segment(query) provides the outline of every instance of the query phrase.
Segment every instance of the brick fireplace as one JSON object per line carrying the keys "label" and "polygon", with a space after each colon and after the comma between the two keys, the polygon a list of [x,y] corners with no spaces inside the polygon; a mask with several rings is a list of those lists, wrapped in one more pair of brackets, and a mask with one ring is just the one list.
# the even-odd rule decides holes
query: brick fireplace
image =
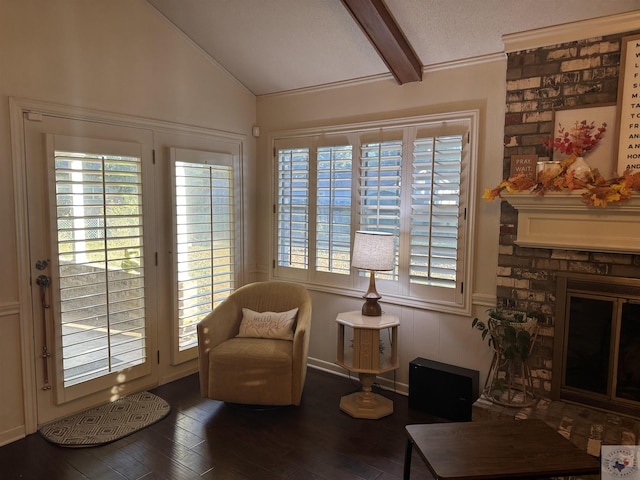
{"label": "brick fireplace", "polygon": [[563,272],[557,274],[557,285],[552,383],[552,397],[640,417],[640,279]]}
{"label": "brick fireplace", "polygon": [[[507,84],[504,146],[503,179],[509,176],[511,155],[535,154],[541,157],[548,157],[549,153],[543,146],[544,139],[553,134],[554,109],[595,106],[615,103],[617,99],[621,38],[640,32],[636,31],[522,51],[509,53],[506,78]],[[501,209],[497,297],[498,306],[523,311],[539,311],[545,314],[546,320],[541,326],[533,352],[529,359],[536,396],[551,397],[554,380],[554,336],[555,338],[558,277],[569,274],[587,274],[605,277],[640,278],[640,254],[552,248],[535,248],[519,246],[516,242],[519,212],[506,201],[502,201]]]}

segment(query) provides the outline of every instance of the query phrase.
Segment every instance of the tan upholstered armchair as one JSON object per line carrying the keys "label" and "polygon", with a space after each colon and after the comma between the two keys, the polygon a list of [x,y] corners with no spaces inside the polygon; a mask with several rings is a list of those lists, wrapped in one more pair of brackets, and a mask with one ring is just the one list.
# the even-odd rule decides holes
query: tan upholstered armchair
{"label": "tan upholstered armchair", "polygon": [[[257,405],[299,405],[306,377],[307,362],[311,317],[311,298],[303,286],[285,282],[269,281],[249,284],[239,288],[198,324],[198,343],[200,384],[202,396],[226,402]],[[256,312],[283,312],[299,308],[294,325],[293,340],[237,337],[243,316],[243,307]]]}

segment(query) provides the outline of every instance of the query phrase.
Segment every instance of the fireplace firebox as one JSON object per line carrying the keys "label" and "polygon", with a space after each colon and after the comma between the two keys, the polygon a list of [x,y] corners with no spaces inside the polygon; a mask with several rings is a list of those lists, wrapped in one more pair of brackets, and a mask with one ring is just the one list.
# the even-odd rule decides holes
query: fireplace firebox
{"label": "fireplace firebox", "polygon": [[561,399],[634,416],[640,416],[640,279],[578,274],[559,274],[557,283],[552,384],[552,398]]}

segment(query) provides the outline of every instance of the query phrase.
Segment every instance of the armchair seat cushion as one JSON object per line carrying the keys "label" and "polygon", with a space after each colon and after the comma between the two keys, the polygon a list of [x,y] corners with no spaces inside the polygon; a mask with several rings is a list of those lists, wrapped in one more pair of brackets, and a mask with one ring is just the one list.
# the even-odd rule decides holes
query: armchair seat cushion
{"label": "armchair seat cushion", "polygon": [[209,354],[210,365],[209,372],[209,397],[218,398],[233,403],[246,403],[246,398],[252,398],[255,404],[267,405],[290,404],[292,377],[292,355],[293,343],[287,340],[256,338],[240,338],[228,339],[211,350]]}

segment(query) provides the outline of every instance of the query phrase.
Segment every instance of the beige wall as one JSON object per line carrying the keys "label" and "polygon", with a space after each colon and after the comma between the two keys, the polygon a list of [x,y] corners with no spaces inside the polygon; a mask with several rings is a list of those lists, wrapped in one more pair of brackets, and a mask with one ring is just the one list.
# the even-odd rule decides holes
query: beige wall
{"label": "beige wall", "polygon": [[[19,285],[17,260],[16,229],[10,132],[9,97],[17,97],[220,130],[245,135],[245,176],[247,238],[255,238],[251,218],[255,155],[255,143],[251,136],[251,128],[255,121],[255,97],[206,56],[143,0],[0,0],[0,205],[0,337],[0,445],[24,434],[24,404],[21,363],[21,343],[20,328],[27,312],[20,312],[20,293],[28,295],[29,285]],[[247,242],[248,262],[254,263],[251,257],[252,244]],[[167,335],[168,325],[162,325],[160,335]],[[172,373],[164,371],[160,376],[168,378]]]}
{"label": "beige wall", "polygon": [[[262,131],[258,144],[258,177],[266,180],[260,182],[257,193],[259,197],[258,210],[259,228],[267,239],[271,228],[272,183],[265,179],[272,178],[269,136],[272,132],[301,128],[370,121],[445,112],[476,109],[480,111],[477,190],[479,198],[485,188],[499,182],[502,171],[505,84],[505,59],[498,56],[483,63],[425,72],[423,82],[399,86],[391,78],[318,90],[259,97],[257,101],[258,122]],[[418,356],[469,368],[479,369],[484,381],[491,355],[488,348],[481,342],[477,331],[472,330],[469,317],[386,304],[386,312],[400,316],[399,338],[400,368],[395,377],[398,390],[406,390],[409,362]],[[473,288],[474,314],[480,314],[489,306],[495,306],[498,223],[499,203],[490,204],[478,198],[473,236],[475,248],[475,260],[473,264]],[[359,309],[362,302],[360,298],[313,291],[314,306],[310,353],[311,363],[330,369],[340,371],[334,364],[336,356],[336,314],[342,311]],[[268,242],[262,242],[257,253],[258,265],[264,277],[269,275],[270,255]]]}

